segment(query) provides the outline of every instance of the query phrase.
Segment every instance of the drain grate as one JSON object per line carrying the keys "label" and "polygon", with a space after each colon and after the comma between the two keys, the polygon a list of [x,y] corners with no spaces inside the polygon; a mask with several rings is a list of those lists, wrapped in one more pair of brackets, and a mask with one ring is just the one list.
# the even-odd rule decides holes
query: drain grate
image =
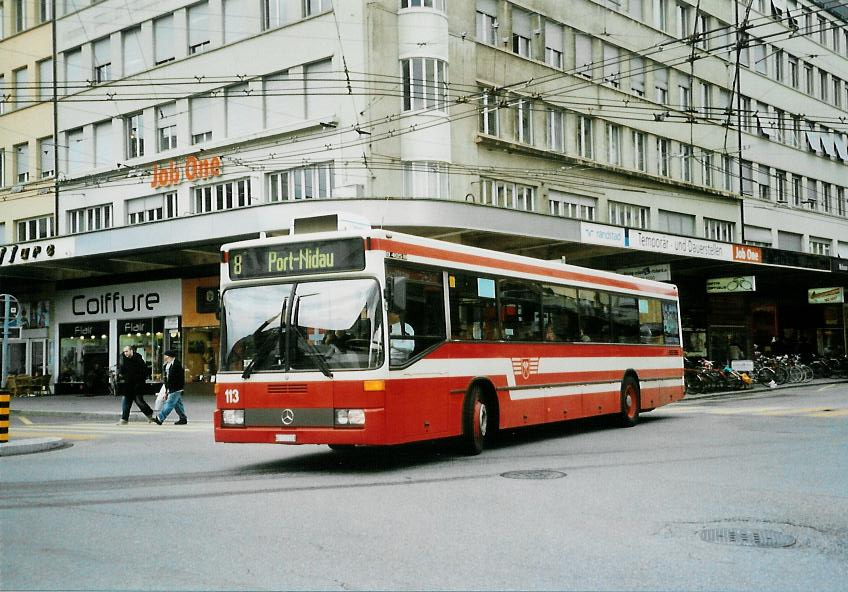
{"label": "drain grate", "polygon": [[793,546],[797,540],[792,536],[778,531],[769,530],[751,529],[717,528],[701,531],[700,536],[703,541],[713,543],[766,548],[779,548]]}
{"label": "drain grate", "polygon": [[500,474],[503,477],[513,479],[532,479],[536,480],[551,479],[558,479],[566,476],[566,474],[562,472],[551,470],[519,470],[517,471],[511,471]]}

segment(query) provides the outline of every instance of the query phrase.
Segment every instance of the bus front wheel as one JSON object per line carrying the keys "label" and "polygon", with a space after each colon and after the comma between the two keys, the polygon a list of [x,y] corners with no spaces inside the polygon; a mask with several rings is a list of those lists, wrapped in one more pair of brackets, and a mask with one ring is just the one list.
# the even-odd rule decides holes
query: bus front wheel
{"label": "bus front wheel", "polygon": [[461,441],[461,448],[464,453],[470,455],[479,455],[483,450],[489,428],[489,411],[480,384],[475,384],[466,394],[463,411],[463,431]]}
{"label": "bus front wheel", "polygon": [[623,379],[621,387],[621,398],[620,425],[623,427],[631,427],[636,426],[639,420],[640,392],[638,380],[634,377],[629,375]]}

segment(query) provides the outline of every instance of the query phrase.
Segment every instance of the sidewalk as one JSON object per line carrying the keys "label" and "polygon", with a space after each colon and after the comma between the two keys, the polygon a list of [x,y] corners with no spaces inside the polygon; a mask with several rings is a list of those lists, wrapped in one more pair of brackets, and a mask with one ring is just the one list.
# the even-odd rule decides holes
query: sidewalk
{"label": "sidewalk", "polygon": [[[12,397],[10,405],[10,418],[21,417],[60,417],[72,420],[118,421],[120,419],[122,398],[113,396],[47,395],[35,397]],[[67,443],[61,438],[15,438],[14,424],[9,426],[9,442],[0,443],[0,457],[34,453],[66,447]],[[184,395],[183,399],[189,421],[202,421],[211,422],[213,412],[215,408],[215,397],[211,395]],[[147,418],[133,405],[129,422],[147,422]],[[155,396],[146,396],[146,401],[152,406]]]}
{"label": "sidewalk", "polygon": [[781,385],[777,385],[773,388],[756,383],[750,388],[741,390],[711,392],[695,394],[687,394],[683,400],[709,399],[718,398],[731,398],[735,396],[742,396],[780,390],[790,388],[799,388],[820,387],[830,385],[844,385],[847,393],[848,391],[848,379],[834,378],[826,379],[815,379],[809,382],[803,383],[788,383]]}

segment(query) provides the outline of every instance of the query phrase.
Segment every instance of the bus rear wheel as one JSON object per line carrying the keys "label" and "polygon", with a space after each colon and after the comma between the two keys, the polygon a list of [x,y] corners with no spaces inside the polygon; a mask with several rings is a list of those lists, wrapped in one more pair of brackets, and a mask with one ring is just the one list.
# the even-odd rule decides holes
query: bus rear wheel
{"label": "bus rear wheel", "polygon": [[638,380],[632,376],[625,376],[622,382],[621,389],[621,409],[619,417],[619,422],[622,427],[632,427],[638,424],[639,418],[640,396],[640,392]]}
{"label": "bus rear wheel", "polygon": [[490,412],[487,405],[482,388],[479,384],[474,384],[466,395],[463,407],[463,432],[461,438],[461,451],[468,455],[477,455],[482,452],[489,433],[489,420]]}

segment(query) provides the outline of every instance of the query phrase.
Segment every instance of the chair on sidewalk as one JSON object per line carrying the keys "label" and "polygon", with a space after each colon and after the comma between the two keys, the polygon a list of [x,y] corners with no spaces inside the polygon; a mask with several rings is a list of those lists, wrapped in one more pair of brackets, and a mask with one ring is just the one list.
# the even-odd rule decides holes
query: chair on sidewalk
{"label": "chair on sidewalk", "polygon": [[32,378],[32,392],[36,395],[51,395],[51,377],[48,373],[47,375],[37,376]]}
{"label": "chair on sidewalk", "polygon": [[32,377],[28,375],[19,374],[21,375],[8,376],[7,381],[7,388],[13,396],[22,396],[31,394],[32,390]]}

